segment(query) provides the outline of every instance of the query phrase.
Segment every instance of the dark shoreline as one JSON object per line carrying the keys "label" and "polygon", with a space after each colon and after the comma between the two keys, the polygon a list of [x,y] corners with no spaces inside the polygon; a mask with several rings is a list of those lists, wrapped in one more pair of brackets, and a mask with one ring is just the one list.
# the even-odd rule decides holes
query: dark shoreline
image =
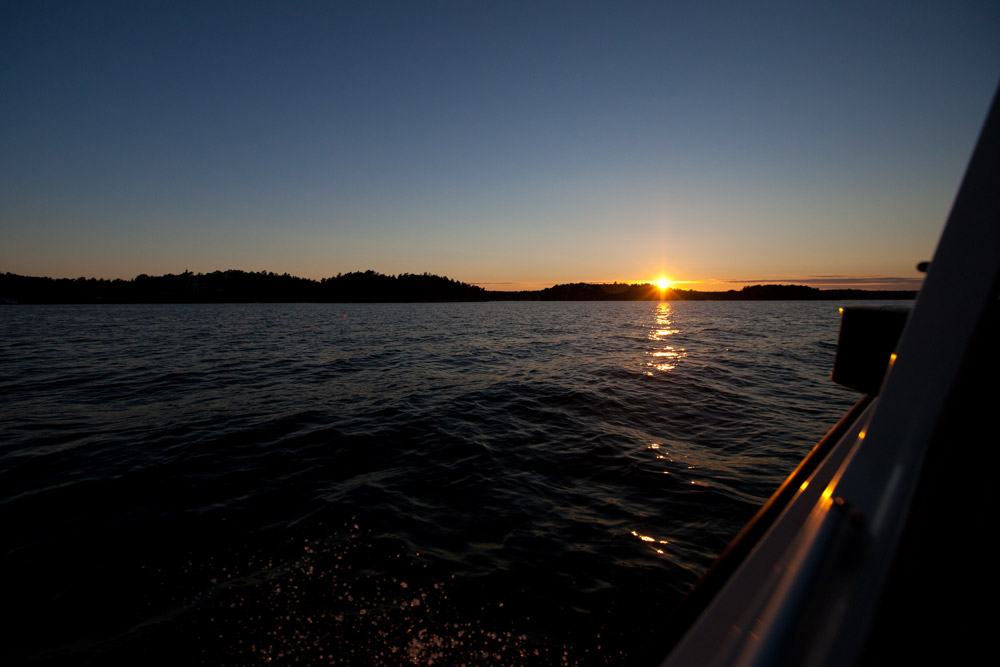
{"label": "dark shoreline", "polygon": [[661,290],[654,284],[604,284],[582,283],[562,284],[535,291],[494,291],[432,274],[402,274],[391,276],[370,271],[342,274],[317,281],[284,274],[228,270],[204,274],[187,273],[156,276],[142,274],[131,280],[86,278],[66,279],[22,276],[10,273],[0,274],[0,304],[140,304],[163,303],[342,303],[528,301],[651,301],[670,300],[703,301],[812,300],[912,300],[917,291],[839,289],[821,289],[800,285],[757,285],[721,292],[705,292],[677,289]]}

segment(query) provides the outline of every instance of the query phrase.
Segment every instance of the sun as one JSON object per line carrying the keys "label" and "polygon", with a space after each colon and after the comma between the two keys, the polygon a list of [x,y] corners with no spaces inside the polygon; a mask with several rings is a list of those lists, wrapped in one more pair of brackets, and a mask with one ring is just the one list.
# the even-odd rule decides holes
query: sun
{"label": "sun", "polygon": [[664,277],[660,277],[655,283],[657,287],[661,290],[665,290],[671,287],[671,281]]}

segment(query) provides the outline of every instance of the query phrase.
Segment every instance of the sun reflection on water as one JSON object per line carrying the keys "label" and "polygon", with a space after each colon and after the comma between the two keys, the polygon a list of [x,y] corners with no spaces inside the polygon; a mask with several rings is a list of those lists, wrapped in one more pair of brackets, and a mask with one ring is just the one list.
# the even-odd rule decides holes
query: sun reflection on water
{"label": "sun reflection on water", "polygon": [[657,544],[664,545],[670,544],[668,540],[659,539],[649,536],[641,534],[633,530],[634,531],[630,531],[632,536],[639,538],[642,542],[649,543],[653,551],[660,555],[664,555],[664,550],[661,548],[653,545]]}
{"label": "sun reflection on water", "polygon": [[[647,336],[649,340],[660,343],[669,340],[675,335],[681,333],[671,318],[672,312],[671,303],[658,303],[655,315],[654,325]],[[668,372],[675,369],[679,360],[687,355],[685,348],[675,345],[661,345],[649,352],[653,359],[646,364],[659,372]],[[651,370],[647,374],[652,375]]]}

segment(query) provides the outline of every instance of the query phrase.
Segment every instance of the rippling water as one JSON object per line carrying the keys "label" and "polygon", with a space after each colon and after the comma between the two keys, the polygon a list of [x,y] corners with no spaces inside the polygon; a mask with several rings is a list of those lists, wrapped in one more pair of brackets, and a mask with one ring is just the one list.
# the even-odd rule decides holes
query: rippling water
{"label": "rippling water", "polygon": [[795,465],[857,397],[828,380],[839,321],[836,305],[828,302],[624,303],[309,304],[14,307],[0,308],[0,515],[4,528],[2,567],[15,587],[5,606],[17,616],[0,651],[4,661],[49,664],[189,663],[224,664],[621,664]]}

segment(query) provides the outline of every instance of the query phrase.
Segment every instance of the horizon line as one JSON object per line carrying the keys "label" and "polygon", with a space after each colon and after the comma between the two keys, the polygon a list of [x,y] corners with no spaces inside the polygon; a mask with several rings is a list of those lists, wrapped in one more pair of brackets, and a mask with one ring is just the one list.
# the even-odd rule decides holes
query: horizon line
{"label": "horizon line", "polygon": [[[694,286],[759,285],[797,285],[821,289],[863,289],[875,291],[914,291],[920,289],[924,276],[909,278],[898,276],[820,274],[808,276],[789,276],[749,279],[731,278],[696,280],[668,279],[670,289],[697,291],[729,291],[714,289],[699,290]],[[280,273],[266,269],[254,270],[228,268],[197,272],[185,268],[184,272],[159,274],[163,276],[188,274],[205,275],[218,272],[239,271],[246,273],[263,273],[309,280],[317,282],[340,275],[369,272],[389,276],[416,275],[432,275],[483,288],[488,291],[539,291],[560,285],[584,284],[597,285],[656,285],[657,279],[635,280],[578,280],[559,282],[505,280],[466,281],[427,271],[417,273],[413,272],[383,273],[370,269],[337,272],[321,278],[306,277],[292,274],[287,271]],[[54,280],[116,280],[131,281],[143,275],[155,277],[142,271],[131,278],[86,276],[32,276],[4,271],[1,273],[31,278],[46,278]]]}

